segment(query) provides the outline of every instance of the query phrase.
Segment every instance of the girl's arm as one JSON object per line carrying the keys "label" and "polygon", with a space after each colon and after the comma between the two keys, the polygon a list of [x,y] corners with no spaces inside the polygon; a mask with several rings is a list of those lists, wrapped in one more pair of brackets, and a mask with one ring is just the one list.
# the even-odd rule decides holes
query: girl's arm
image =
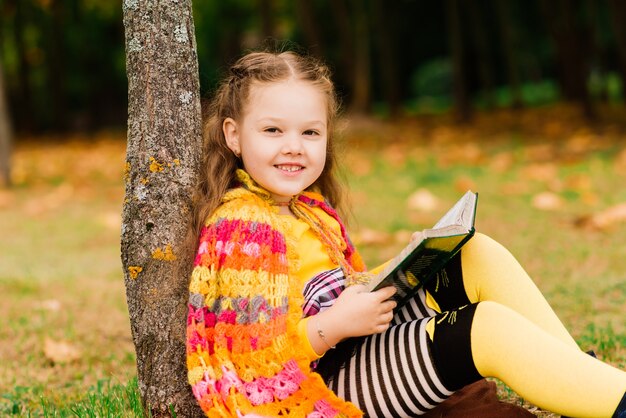
{"label": "girl's arm", "polygon": [[388,329],[396,303],[390,299],[397,290],[393,287],[387,287],[371,293],[364,285],[354,285],[346,288],[331,307],[312,317],[307,324],[307,335],[314,350],[321,356],[339,342],[347,338],[374,334],[383,332]]}

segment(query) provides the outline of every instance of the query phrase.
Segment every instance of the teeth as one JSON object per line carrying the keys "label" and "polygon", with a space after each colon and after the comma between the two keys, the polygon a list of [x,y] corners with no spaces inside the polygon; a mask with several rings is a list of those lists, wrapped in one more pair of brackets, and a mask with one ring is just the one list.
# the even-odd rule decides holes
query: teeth
{"label": "teeth", "polygon": [[284,171],[293,172],[298,171],[302,169],[302,167],[296,166],[290,166],[292,165],[286,166],[278,165],[276,167]]}

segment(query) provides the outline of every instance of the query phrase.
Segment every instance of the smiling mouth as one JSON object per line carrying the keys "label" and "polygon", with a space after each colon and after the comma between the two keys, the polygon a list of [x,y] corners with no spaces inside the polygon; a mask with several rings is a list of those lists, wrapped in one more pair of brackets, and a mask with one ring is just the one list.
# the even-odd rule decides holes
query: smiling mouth
{"label": "smiling mouth", "polygon": [[288,172],[294,172],[299,171],[304,169],[304,167],[303,166],[295,165],[276,165],[274,166],[280,170]]}

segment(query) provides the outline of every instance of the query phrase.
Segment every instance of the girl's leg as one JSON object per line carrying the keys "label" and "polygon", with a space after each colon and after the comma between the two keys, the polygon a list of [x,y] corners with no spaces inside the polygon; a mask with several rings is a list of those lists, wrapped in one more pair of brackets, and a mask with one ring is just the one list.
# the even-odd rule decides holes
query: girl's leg
{"label": "girl's leg", "polygon": [[430,320],[427,327],[432,338],[432,348],[433,358],[442,382],[452,391],[476,380],[477,375],[495,377],[503,381],[525,399],[545,409],[565,415],[581,417],[626,417],[626,373],[599,361],[549,333],[509,307],[493,302],[482,302],[456,311],[445,312]]}
{"label": "girl's leg", "polygon": [[561,341],[510,309],[500,304],[486,302],[478,305],[471,330],[472,352],[477,370],[483,375],[498,377],[524,398],[543,408],[567,415],[581,417],[588,416],[593,417],[612,416],[626,391],[626,373],[601,362]]}
{"label": "girl's leg", "polygon": [[[442,382],[434,366],[430,348],[431,344],[426,332],[426,324],[429,318],[405,322],[394,326],[381,334],[376,334],[363,339],[356,349],[354,355],[339,368],[331,369],[325,378],[328,385],[337,395],[357,405],[369,417],[415,417],[423,414],[448,398],[453,392],[446,388]],[[330,351],[326,356],[334,354]]]}
{"label": "girl's leg", "polygon": [[372,417],[407,417],[418,416],[442,402],[457,389],[487,376],[499,378],[527,400],[543,408],[566,416],[626,418],[626,373],[601,362],[555,337],[510,308],[494,302],[482,302],[451,311],[447,311],[433,317],[407,321],[393,326],[388,331],[361,339],[353,355],[340,367],[331,368],[325,378],[330,388],[341,397],[354,403]]}
{"label": "girl's leg", "polygon": [[[454,259],[427,289],[442,311],[455,309],[467,303],[475,303],[485,301],[494,301],[509,307],[570,346],[577,347],[576,343],[559,319],[535,284],[520,264],[506,248],[486,235],[478,233],[462,248],[460,258]],[[456,285],[461,277],[462,288]]]}

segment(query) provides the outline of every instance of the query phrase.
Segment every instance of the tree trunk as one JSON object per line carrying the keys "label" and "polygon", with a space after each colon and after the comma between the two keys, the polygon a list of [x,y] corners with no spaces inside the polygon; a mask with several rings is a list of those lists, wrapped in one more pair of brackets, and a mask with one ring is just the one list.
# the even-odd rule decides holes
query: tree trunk
{"label": "tree trunk", "polygon": [[11,187],[10,163],[12,140],[12,127],[8,107],[8,103],[6,99],[2,61],[0,59],[0,186]]}
{"label": "tree trunk", "polygon": [[132,334],[137,356],[137,374],[143,405],[155,417],[165,417],[174,412],[181,417],[194,417],[202,415],[187,383],[185,360],[185,330],[189,277],[193,256],[184,244],[191,219],[190,212],[192,191],[197,179],[201,141],[201,121],[198,66],[191,0],[163,2],[124,0],[123,9],[126,40],[126,64],[128,80],[128,138],[126,168],[126,192],[123,211],[121,253]]}
{"label": "tree trunk", "polygon": [[498,18],[498,27],[500,35],[500,43],[501,49],[505,62],[508,84],[511,91],[512,108],[517,109],[521,109],[523,105],[521,94],[521,84],[518,65],[517,52],[517,38],[515,28],[515,23],[510,12],[511,2],[503,1],[494,1]]}
{"label": "tree trunk", "polygon": [[611,22],[620,61],[620,74],[622,79],[622,83],[626,85],[626,4],[621,0],[609,0],[609,14],[611,18]]}
{"label": "tree trunk", "polygon": [[557,2],[550,0],[541,0],[540,3],[545,22],[554,41],[556,52],[556,56],[560,74],[559,80],[564,95],[566,99],[580,104],[584,116],[589,120],[595,119],[596,115],[587,86],[587,79],[589,72],[589,35],[576,22],[576,3],[569,0],[561,0]]}
{"label": "tree trunk", "polygon": [[353,36],[352,24],[348,7],[347,0],[332,0],[330,3],[330,9],[334,22],[334,26],[337,34],[336,38],[339,45],[340,57],[337,62],[338,70],[336,76],[340,83],[343,87],[345,95],[351,95],[353,90],[354,59]]}
{"label": "tree trunk", "polygon": [[14,101],[16,130],[28,132],[32,131],[35,127],[33,115],[34,115],[32,99],[32,92],[29,78],[31,73],[31,66],[26,56],[28,49],[24,37],[24,29],[27,18],[25,15],[26,11],[24,10],[28,4],[22,1],[16,0],[12,0],[7,3],[15,12],[15,16],[13,26],[13,34],[15,41],[15,48],[17,53],[18,93]]}
{"label": "tree trunk", "polygon": [[455,110],[455,117],[458,122],[463,123],[469,122],[471,115],[471,109],[465,76],[465,62],[460,13],[460,4],[459,0],[449,0],[446,2],[450,49],[452,56],[453,84],[453,94]]}
{"label": "tree trunk", "polygon": [[258,0],[258,7],[261,24],[261,32],[264,40],[271,39],[275,38],[275,20],[274,18],[276,13],[274,9],[274,4],[273,0]]}
{"label": "tree trunk", "polygon": [[308,0],[296,0],[295,7],[297,22],[299,23],[305,39],[307,50],[312,54],[318,57],[325,57],[325,50],[319,22],[315,12],[315,3]]}
{"label": "tree trunk", "polygon": [[52,0],[51,10],[52,14],[51,24],[48,35],[49,46],[47,59],[48,83],[50,90],[52,117],[52,124],[55,129],[64,130],[68,127],[67,104],[65,61],[65,47],[63,38],[65,23],[65,13],[64,2],[61,0]]}
{"label": "tree trunk", "polygon": [[398,73],[398,69],[396,51],[396,47],[398,40],[395,34],[396,23],[399,19],[395,12],[397,6],[394,1],[386,3],[382,0],[372,0],[372,15],[376,36],[378,48],[378,60],[382,78],[383,95],[389,107],[390,114],[393,118],[399,115],[401,106],[400,87],[400,78]]}
{"label": "tree trunk", "polygon": [[371,91],[371,65],[370,28],[368,24],[368,14],[363,1],[359,0],[354,0],[350,3],[353,9],[354,27],[354,50],[355,64],[353,68],[354,72],[353,74],[354,80],[351,104],[350,105],[351,110],[356,113],[368,113],[370,109]]}
{"label": "tree trunk", "polygon": [[487,23],[485,18],[482,14],[483,10],[480,9],[480,4],[464,4],[464,11],[466,11],[469,25],[471,31],[475,54],[475,60],[485,102],[487,108],[491,108],[495,105],[494,92],[495,84],[493,72],[493,62],[490,51],[492,50],[489,44],[486,29]]}

